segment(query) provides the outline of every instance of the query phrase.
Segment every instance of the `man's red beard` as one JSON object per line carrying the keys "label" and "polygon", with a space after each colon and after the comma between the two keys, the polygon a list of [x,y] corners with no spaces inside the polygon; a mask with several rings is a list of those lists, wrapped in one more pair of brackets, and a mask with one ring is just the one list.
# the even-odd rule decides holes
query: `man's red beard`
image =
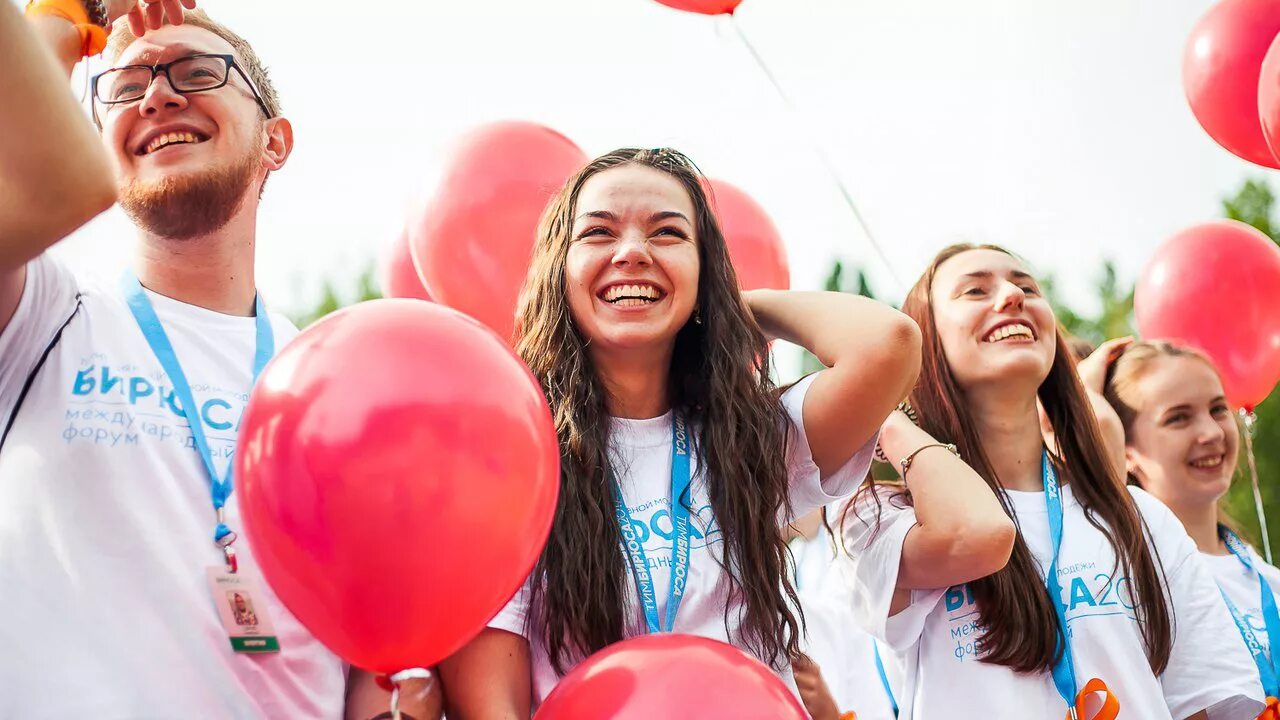
{"label": "man's red beard", "polygon": [[184,240],[209,234],[223,228],[241,207],[255,178],[257,167],[256,157],[247,153],[244,158],[229,166],[199,172],[182,174],[147,183],[133,180],[121,189],[120,203],[127,215],[144,230],[156,236],[171,239]]}

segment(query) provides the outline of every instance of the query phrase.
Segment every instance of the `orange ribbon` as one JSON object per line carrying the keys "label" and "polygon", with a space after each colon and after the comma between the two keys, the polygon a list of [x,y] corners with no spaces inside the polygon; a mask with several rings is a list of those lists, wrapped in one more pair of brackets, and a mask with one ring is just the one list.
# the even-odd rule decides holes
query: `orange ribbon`
{"label": "orange ribbon", "polygon": [[[1120,706],[1118,699],[1110,690],[1104,681],[1098,678],[1093,678],[1087,682],[1077,695],[1075,707],[1079,720],[1116,720],[1119,714]],[[1084,706],[1086,697],[1096,693],[1104,693],[1104,698],[1101,708],[1090,718],[1086,715]],[[1067,712],[1067,719],[1070,720],[1070,712]],[[1280,720],[1279,716],[1273,720]]]}
{"label": "orange ribbon", "polygon": [[1267,697],[1267,708],[1257,717],[1257,720],[1280,720],[1280,700],[1274,697]]}

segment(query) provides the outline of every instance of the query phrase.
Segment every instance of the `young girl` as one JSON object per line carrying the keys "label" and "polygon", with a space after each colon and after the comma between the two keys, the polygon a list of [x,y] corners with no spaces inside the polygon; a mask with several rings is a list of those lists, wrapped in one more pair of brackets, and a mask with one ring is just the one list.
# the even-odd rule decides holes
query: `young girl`
{"label": "young girl", "polygon": [[1125,429],[1127,462],[1131,480],[1167,505],[1184,525],[1220,587],[1245,647],[1251,651],[1268,697],[1280,695],[1279,673],[1270,650],[1272,633],[1280,634],[1280,615],[1274,595],[1280,587],[1280,570],[1266,563],[1223,522],[1218,504],[1232,483],[1239,445],[1239,432],[1216,370],[1209,359],[1196,351],[1163,342],[1139,342],[1121,348],[1117,359],[1102,351],[1084,362],[1102,366],[1106,394]]}
{"label": "young girl", "polygon": [[[582,658],[626,637],[672,630],[730,641],[773,667],[789,682],[788,659],[797,652],[801,620],[792,610],[797,596],[786,574],[787,551],[781,526],[797,516],[852,492],[869,465],[878,426],[913,383],[919,367],[919,332],[908,318],[884,305],[843,293],[740,291],[702,179],[688,159],[675,151],[623,149],[598,158],[569,180],[544,215],[518,317],[518,350],[543,385],[557,426],[562,454],[561,492],[550,538],[527,584],[482,634],[441,668],[451,718],[523,718]],[[779,337],[806,347],[829,367],[780,394],[769,379],[767,338]]]}
{"label": "young girl", "polygon": [[[921,532],[950,511],[945,486],[913,484],[931,479],[906,466],[907,496],[857,504],[844,524],[859,622],[906,656],[902,719],[1022,718],[1060,720],[1065,717],[1154,720],[1252,717],[1263,708],[1257,672],[1235,636],[1225,606],[1190,538],[1167,508],[1139,489],[1126,494],[1046,300],[1022,263],[1000,247],[960,245],[943,250],[908,295],[903,310],[919,323],[924,337],[923,370],[911,400],[922,427],[941,441],[952,443],[999,495],[1019,529],[1008,566],[981,578],[949,562],[951,548],[924,542]],[[1055,429],[1055,454],[1046,450],[1037,417],[1037,397]],[[881,443],[892,460],[902,455],[887,424]]]}

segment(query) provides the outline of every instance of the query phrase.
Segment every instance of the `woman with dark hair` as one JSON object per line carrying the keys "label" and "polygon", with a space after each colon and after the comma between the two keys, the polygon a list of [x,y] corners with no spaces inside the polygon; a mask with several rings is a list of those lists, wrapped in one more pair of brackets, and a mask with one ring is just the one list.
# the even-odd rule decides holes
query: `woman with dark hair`
{"label": "woman with dark hair", "polygon": [[[788,661],[797,651],[801,627],[782,528],[789,520],[853,492],[868,469],[878,426],[914,383],[919,365],[919,332],[908,318],[883,304],[843,293],[764,291],[741,292],[700,174],[688,159],[675,151],[624,149],[599,157],[569,180],[544,213],[518,315],[517,349],[547,392],[562,450],[561,491],[551,535],[527,585],[479,637],[441,667],[451,718],[526,718],[531,694],[537,703],[582,658],[629,636],[672,630],[726,640],[766,662],[791,684]],[[769,337],[792,341],[810,350],[828,367],[780,393],[769,377]]]}
{"label": "woman with dark hair", "polygon": [[1187,529],[1221,590],[1244,645],[1253,657],[1272,707],[1278,707],[1274,698],[1280,695],[1280,667],[1274,654],[1275,636],[1280,635],[1280,611],[1274,594],[1280,590],[1280,570],[1264,561],[1234,530],[1219,504],[1232,484],[1240,443],[1239,429],[1225,395],[1223,383],[1212,361],[1197,350],[1165,342],[1127,342],[1118,340],[1111,351],[1106,345],[1082,363],[1082,378],[1096,377],[1125,429],[1128,478],[1168,506]]}
{"label": "woman with dark hair", "polygon": [[[914,537],[947,507],[938,503],[937,487],[912,485],[932,478],[907,472],[905,493],[872,486],[844,517],[843,528],[859,621],[906,657],[902,718],[1116,718],[1251,718],[1263,708],[1256,669],[1239,644],[1223,601],[1192,541],[1169,510],[1141,489],[1125,490],[1112,457],[1123,449],[1107,447],[1050,307],[1022,262],[998,246],[955,245],[942,251],[909,293],[902,309],[918,323],[923,335],[922,373],[910,398],[922,429],[942,442],[951,443],[998,495],[1019,529],[1007,567],[980,578],[945,577],[946,556]],[[1046,447],[1037,418],[1038,398],[1055,431],[1055,448]],[[888,422],[880,440],[890,456],[901,453],[889,428],[900,419]]]}

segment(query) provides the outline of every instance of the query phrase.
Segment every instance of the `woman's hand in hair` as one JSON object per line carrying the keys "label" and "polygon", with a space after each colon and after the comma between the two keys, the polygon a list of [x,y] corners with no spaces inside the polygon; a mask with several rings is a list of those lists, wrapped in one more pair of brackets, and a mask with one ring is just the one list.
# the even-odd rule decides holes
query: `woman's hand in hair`
{"label": "woman's hand in hair", "polygon": [[1134,338],[1129,336],[1109,340],[1103,343],[1092,353],[1077,364],[1077,371],[1086,389],[1099,395],[1103,394],[1107,374],[1110,366],[1128,346],[1134,342]]}
{"label": "woman's hand in hair", "polygon": [[902,459],[914,455],[904,479],[911,494],[917,521],[904,540],[895,596],[891,613],[902,609],[911,589],[936,589],[962,584],[995,573],[1005,566],[1011,554],[1017,532],[1014,522],[1005,511],[989,484],[960,458],[943,447],[926,447],[940,442],[910,421],[905,414],[895,411],[883,426],[879,440],[884,453],[899,471]]}
{"label": "woman's hand in hair", "polygon": [[744,299],[765,334],[805,347],[829,369],[819,374],[804,399],[803,422],[812,456],[824,479],[842,467],[875,433],[885,418],[915,385],[921,362],[921,333],[914,320],[886,305],[860,296],[836,292],[757,290],[743,293]]}

